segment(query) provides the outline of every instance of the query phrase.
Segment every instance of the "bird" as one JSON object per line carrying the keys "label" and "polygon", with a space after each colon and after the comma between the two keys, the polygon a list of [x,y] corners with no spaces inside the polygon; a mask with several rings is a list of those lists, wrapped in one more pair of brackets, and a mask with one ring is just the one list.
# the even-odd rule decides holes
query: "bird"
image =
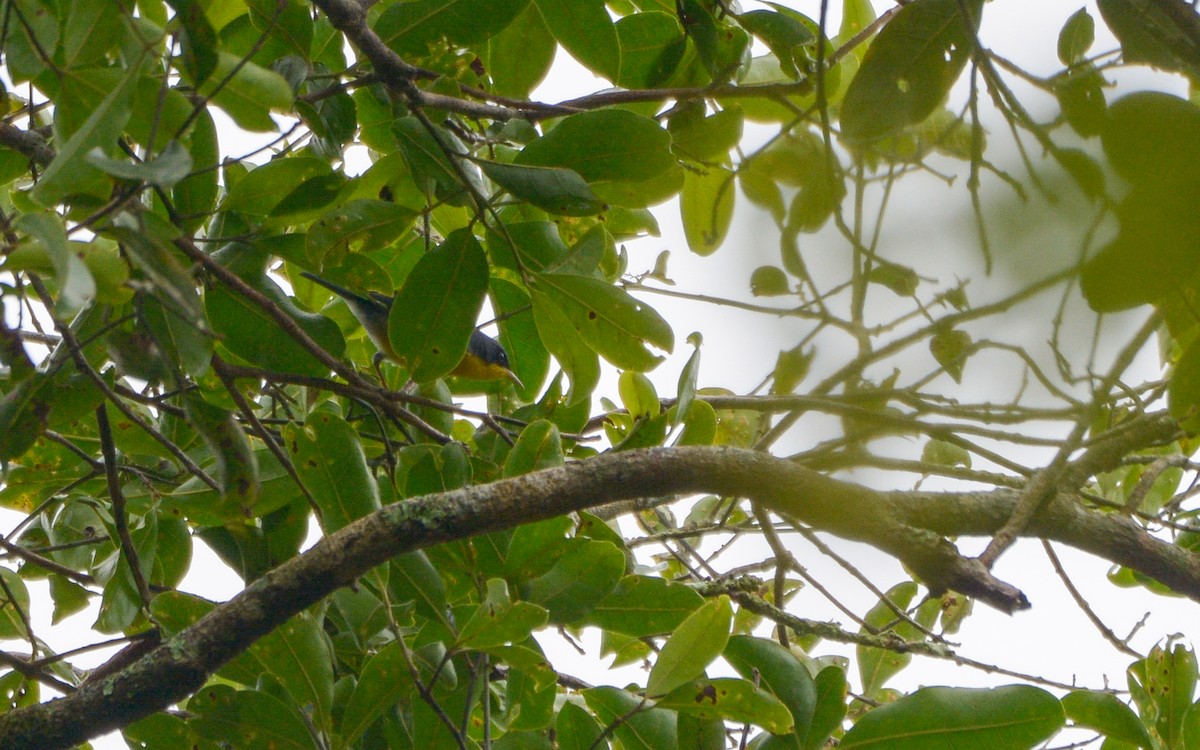
{"label": "bird", "polygon": [[[403,358],[398,355],[388,337],[388,323],[393,297],[373,291],[366,297],[314,274],[302,271],[302,276],[332,292],[343,300],[360,323],[378,350],[377,358],[383,357],[404,365]],[[462,359],[450,373],[456,376],[478,380],[509,380],[519,389],[524,385],[511,369],[507,353],[499,342],[478,329],[474,329],[469,339],[467,349]]]}

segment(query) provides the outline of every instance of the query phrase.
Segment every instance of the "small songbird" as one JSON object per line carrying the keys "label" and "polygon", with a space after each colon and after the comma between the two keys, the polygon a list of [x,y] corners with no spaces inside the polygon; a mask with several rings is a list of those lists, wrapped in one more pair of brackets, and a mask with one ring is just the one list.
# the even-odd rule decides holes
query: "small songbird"
{"label": "small songbird", "polygon": [[[301,272],[302,276],[327,289],[341,298],[360,322],[382,356],[402,364],[403,360],[394,349],[388,337],[388,321],[393,298],[378,292],[370,292],[369,297],[359,294],[308,272]],[[519,388],[524,386],[510,367],[506,351],[498,341],[476,329],[471,334],[463,359],[452,370],[451,375],[478,380],[508,379]]]}

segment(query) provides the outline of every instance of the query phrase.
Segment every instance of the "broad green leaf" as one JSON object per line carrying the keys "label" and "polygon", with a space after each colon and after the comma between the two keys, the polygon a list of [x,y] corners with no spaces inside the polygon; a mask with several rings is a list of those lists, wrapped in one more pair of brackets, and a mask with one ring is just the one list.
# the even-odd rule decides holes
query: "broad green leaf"
{"label": "broad green leaf", "polygon": [[215,685],[203,689],[188,702],[188,710],[198,715],[190,724],[199,734],[208,740],[251,750],[316,750],[317,746],[309,729],[297,706],[289,704],[270,694],[254,690],[237,691],[226,685]]}
{"label": "broad green leaf", "polygon": [[815,683],[807,668],[790,652],[775,641],[746,635],[733,635],[726,646],[723,655],[730,664],[743,678],[757,680],[759,685],[774,694],[789,710],[797,740],[803,742],[813,721],[817,700],[817,691]]}
{"label": "broad green leaf", "polygon": [[972,342],[970,334],[960,328],[938,332],[931,337],[929,345],[930,351],[936,361],[956,383],[961,383],[963,371],[968,357],[971,351]]}
{"label": "broad green leaf", "polygon": [[182,26],[180,33],[181,57],[182,63],[188,75],[195,85],[203,85],[215,69],[218,61],[219,44],[215,29],[205,13],[204,3],[199,0],[168,0],[176,14],[176,18]]}
{"label": "broad green leaf", "polygon": [[940,106],[969,59],[983,8],[983,0],[922,0],[904,6],[873,41],[847,91],[843,102],[841,120],[843,138],[856,143],[873,141],[907,126],[918,124]]}
{"label": "broad green leaf", "polygon": [[[1066,716],[1074,725],[1094,730],[1107,738],[1150,750],[1156,746],[1145,726],[1135,713],[1127,705],[1114,695],[1097,691],[1077,690],[1069,693],[1061,699]],[[1189,711],[1189,716],[1196,711]]]}
{"label": "broad green leaf", "polygon": [[[328,368],[291,337],[280,332],[274,318],[256,303],[223,286],[215,286],[205,294],[205,308],[214,330],[229,350],[250,363],[267,369],[306,375],[320,376],[327,374]],[[337,324],[325,316],[306,312],[300,309],[273,279],[261,271],[243,278],[250,286],[266,296],[326,352],[335,357],[341,356],[345,348],[345,341]],[[273,331],[275,335],[265,336],[265,331]]]}
{"label": "broad green leaf", "polygon": [[284,441],[298,475],[311,494],[321,512],[320,519],[325,533],[331,533],[380,508],[378,488],[356,432],[344,419],[329,412],[313,411],[302,428],[292,423],[284,427]]}
{"label": "broad green leaf", "polygon": [[[544,274],[537,276],[534,291],[535,318],[538,311],[538,297],[543,294],[551,299],[581,338],[596,352],[615,365],[624,369],[646,371],[656,366],[663,358],[646,350],[647,343],[669,353],[674,347],[674,335],[669,325],[657,312],[620,289],[599,279],[563,274]],[[557,355],[558,351],[548,343],[548,347]]]}
{"label": "broad green leaf", "polygon": [[752,10],[737,16],[738,22],[749,32],[764,42],[780,62],[781,68],[794,79],[800,79],[801,73],[797,66],[797,57],[803,47],[816,43],[816,36],[808,27],[786,13],[769,10]]}
{"label": "broad green leaf", "polygon": [[425,552],[419,550],[402,554],[391,559],[388,578],[389,586],[397,601],[413,601],[418,612],[425,617],[442,622],[447,616],[447,597],[445,583]]}
{"label": "broad green leaf", "polygon": [[826,741],[841,725],[847,712],[846,699],[848,689],[845,672],[840,667],[830,666],[821,670],[814,679],[816,690],[816,705],[809,730],[803,744],[804,750],[816,750],[826,747]]}
{"label": "broad green leaf", "polygon": [[431,44],[443,40],[455,46],[463,46],[486,40],[503,30],[524,10],[530,0],[413,0],[391,5],[375,21],[374,30],[385,43],[403,57],[424,56]]}
{"label": "broad green leaf", "polygon": [[1124,60],[1130,63],[1143,62],[1158,68],[1185,73],[1194,80],[1200,77],[1200,41],[1197,37],[1198,27],[1194,15],[1185,4],[1174,2],[1161,3],[1150,0],[1098,0],[1097,6],[1106,23],[1120,42]]}
{"label": "broad green leaf", "polygon": [[7,639],[25,640],[33,636],[27,629],[30,603],[29,592],[24,582],[15,571],[5,567],[0,567],[0,578],[6,587],[0,591],[0,637]]}
{"label": "broad green leaf", "polygon": [[508,455],[504,468],[504,477],[518,476],[542,469],[563,465],[564,459],[562,441],[557,426],[546,420],[539,420],[529,424],[521,433]]}
{"label": "broad green leaf", "polygon": [[539,336],[548,350],[557,360],[570,379],[571,386],[566,398],[567,406],[573,406],[589,398],[599,381],[600,373],[598,357],[595,351],[585,343],[581,333],[553,297],[532,288],[531,295],[534,318]]}
{"label": "broad green leaf", "polygon": [[87,119],[57,151],[54,159],[45,170],[29,194],[32,201],[46,207],[59,203],[73,193],[79,183],[87,180],[87,173],[99,174],[98,170],[86,163],[86,156],[95,148],[106,150],[112,148],[129,118],[136,82],[139,76],[138,65],[125,70],[116,86],[111,89],[100,103],[91,110]]}
{"label": "broad green leaf", "polygon": [[615,82],[621,66],[621,50],[614,25],[602,0],[535,0],[535,4],[556,40],[577,60],[594,73]]}
{"label": "broad green leaf", "polygon": [[674,630],[661,649],[648,678],[646,693],[651,697],[664,695],[700,676],[712,660],[721,654],[728,642],[733,615],[730,601],[726,595],[705,604],[691,614]]}
{"label": "broad green leaf", "polygon": [[[231,53],[223,50],[218,55],[217,65],[207,81],[198,88],[202,95],[212,95],[212,101],[234,120],[237,125],[246,130],[257,132],[276,131],[278,127],[270,115],[271,111],[289,112],[293,104],[293,88],[281,75]],[[225,82],[220,90],[213,93],[217,82]]]}
{"label": "broad green leaf", "polygon": [[1144,661],[1145,680],[1143,685],[1155,705],[1157,715],[1154,725],[1158,735],[1167,747],[1178,747],[1182,741],[1184,717],[1192,705],[1195,695],[1198,669],[1195,652],[1184,645],[1176,643],[1164,646],[1156,645]]}
{"label": "broad green leaf", "polygon": [[657,178],[676,164],[670,150],[670,135],[652,119],[623,110],[604,109],[567,116],[542,137],[526,146],[516,158],[518,165],[567,168],[574,171],[590,184],[605,181],[638,182]]}
{"label": "broad green leaf", "polygon": [[866,747],[891,750],[957,750],[967,743],[992,750],[1028,750],[1038,746],[1062,727],[1064,722],[1063,708],[1057,699],[1046,691],[1031,686],[1014,685],[986,689],[934,687],[924,688],[867,713],[848,731],[839,746],[847,750]]}
{"label": "broad green leaf", "polygon": [[1098,312],[1111,312],[1161,300],[1169,296],[1187,291],[1193,274],[1194,239],[1200,231],[1200,214],[1192,210],[1189,193],[1168,182],[1154,185],[1136,185],[1117,206],[1116,213],[1120,227],[1116,237],[1085,263],[1081,276],[1081,289],[1089,305]]}
{"label": "broad green leaf", "polygon": [[191,172],[193,164],[191,154],[177,141],[171,140],[164,150],[149,161],[141,162],[132,162],[109,158],[101,148],[94,149],[85,156],[89,164],[112,176],[165,188],[173,187],[182,180]]}
{"label": "broad green leaf", "polygon": [[631,575],[622,578],[614,590],[598,602],[587,616],[586,622],[606,630],[637,637],[644,637],[672,632],[704,603],[703,598],[690,587],[656,577]]}
{"label": "broad green leaf", "polygon": [[618,392],[621,398],[622,404],[633,419],[650,418],[658,415],[661,411],[661,403],[651,380],[642,373],[627,371],[620,375],[618,383]]}
{"label": "broad green leaf", "polygon": [[488,268],[485,252],[469,230],[456,230],[435,250],[423,256],[410,273],[404,286],[396,296],[392,305],[388,325],[388,337],[397,354],[405,360],[415,381],[427,382],[449,374],[462,359],[479,314],[488,285]]}
{"label": "broad green leaf", "polygon": [[[491,278],[491,297],[496,314],[499,318],[500,341],[508,354],[510,365],[526,388],[518,393],[524,400],[534,400],[540,392],[550,366],[550,354],[538,333],[538,327],[530,297],[524,288],[499,278]],[[597,357],[580,341],[579,345],[594,361]]]}
{"label": "broad green leaf", "polygon": [[562,624],[575,622],[586,616],[594,606],[613,590],[624,573],[625,557],[621,550],[609,543],[589,540],[577,540],[547,573],[522,585],[522,598],[549,609],[551,621]]}
{"label": "broad green leaf", "polygon": [[719,719],[754,725],[774,734],[791,734],[794,729],[793,718],[788,709],[773,695],[756,687],[748,680],[735,678],[694,679],[674,689],[656,702],[656,707],[675,710],[705,719]]}
{"label": "broad green leaf", "polygon": [[730,151],[737,147],[742,138],[744,119],[741,107],[733,105],[707,116],[701,108],[689,108],[670,120],[668,126],[672,139],[672,148],[680,155],[698,161],[724,162]]}
{"label": "broad green leaf", "polygon": [[413,115],[394,120],[392,130],[419,190],[426,195],[449,201],[454,205],[466,205],[468,198],[464,193],[463,176],[470,182],[470,186],[479,194],[484,193],[476,167],[465,160],[459,159],[457,170],[451,163],[447,150],[456,158],[468,150],[455,135],[444,129],[437,129],[436,137]]}
{"label": "broad green leaf", "polygon": [[[37,242],[36,248],[44,252],[58,282],[59,287],[58,312],[69,313],[76,312],[85,304],[95,297],[97,289],[95,281],[89,269],[68,240],[65,227],[59,216],[45,213],[31,213],[20,216],[13,225],[17,231],[28,235]],[[6,267],[14,271],[11,252]]]}
{"label": "broad green leaf", "polygon": [[299,185],[316,177],[324,177],[332,174],[332,169],[327,161],[312,156],[279,157],[250,171],[231,188],[221,204],[221,211],[235,211],[260,216],[267,216],[273,211],[280,201]]}
{"label": "broad green leaf", "polygon": [[677,397],[675,406],[676,412],[673,423],[677,424],[685,419],[694,400],[696,393],[701,357],[700,343],[699,336],[689,336],[687,341],[696,347],[681,371],[677,385]]}
{"label": "broad green leaf", "polygon": [[1081,8],[1070,16],[1060,32],[1057,44],[1057,51],[1059,59],[1064,65],[1073,65],[1083,60],[1095,40],[1095,23],[1086,8]]}
{"label": "broad green leaf", "polygon": [[670,14],[651,11],[626,16],[618,20],[615,26],[620,47],[620,69],[614,83],[622,87],[632,89],[652,88],[665,82],[676,70],[683,59],[686,48],[686,37],[676,17]]}
{"label": "broad green leaf", "polygon": [[125,14],[115,10],[110,3],[103,0],[74,0],[63,8],[64,15],[57,60],[64,68],[78,68],[83,66],[104,63],[105,53],[118,42]]}
{"label": "broad green leaf", "polygon": [[697,255],[708,256],[717,250],[723,242],[731,224],[736,195],[734,175],[725,169],[717,166],[711,166],[700,172],[689,171],[685,174],[683,189],[680,199],[680,212],[689,249]]}
{"label": "broad green leaf", "polygon": [[528,97],[549,71],[555,57],[557,44],[541,15],[536,3],[531,3],[503,30],[488,40],[481,55],[493,85],[493,90],[500,95],[518,98]]}
{"label": "broad green leaf", "polygon": [[231,412],[209,403],[200,396],[198,391],[188,392],[185,402],[188,419],[205,441],[216,460],[217,473],[214,478],[219,486],[222,496],[221,507],[215,511],[233,521],[249,516],[258,500],[261,489],[258,463],[248,438],[243,429]]}
{"label": "broad green leaf", "polygon": [[319,267],[335,266],[350,253],[368,253],[379,249],[394,241],[412,226],[418,213],[407,207],[386,201],[367,199],[358,199],[337,207],[312,223],[305,239],[307,257],[311,263]]}
{"label": "broad green leaf", "polygon": [[464,648],[482,650],[524,641],[530,637],[533,631],[541,628],[547,623],[548,613],[545,608],[525,601],[513,602],[509,595],[507,584],[503,579],[490,579],[487,583],[488,592],[484,601],[477,605],[464,622],[456,646]]}
{"label": "broad green leaf", "polygon": [[319,622],[306,612],[292,618],[251,647],[251,651],[288,692],[297,705],[305,706],[311,720],[320,728],[328,729],[331,721],[330,713],[333,697],[333,673],[332,656]]}
{"label": "broad green leaf", "polygon": [[603,729],[585,709],[568,701],[563,704],[555,723],[555,736],[559,750],[608,750],[608,741],[602,737]]}
{"label": "broad green leaf", "polygon": [[567,216],[590,216],[602,212],[607,207],[593,192],[587,183],[574,171],[562,168],[529,166],[483,161],[479,165],[485,174],[519,200],[523,200],[552,214]]}
{"label": "broad green leaf", "polygon": [[198,114],[190,133],[184,139],[196,171],[186,177],[174,186],[171,194],[176,210],[181,216],[180,224],[187,232],[194,232],[208,222],[210,213],[216,204],[218,193],[218,166],[220,162],[220,153],[218,135],[211,113],[206,109]]}
{"label": "broad green leaf", "polygon": [[1166,93],[1143,91],[1124,96],[1110,105],[1101,136],[1105,155],[1113,168],[1121,177],[1137,186],[1195,184],[1200,166],[1200,107],[1189,101]]}
{"label": "broad green leaf", "polygon": [[676,747],[676,712],[661,709],[643,708],[643,700],[619,688],[604,686],[586,689],[582,691],[585,700],[602,724],[614,727],[613,734],[625,750],[659,750]]}

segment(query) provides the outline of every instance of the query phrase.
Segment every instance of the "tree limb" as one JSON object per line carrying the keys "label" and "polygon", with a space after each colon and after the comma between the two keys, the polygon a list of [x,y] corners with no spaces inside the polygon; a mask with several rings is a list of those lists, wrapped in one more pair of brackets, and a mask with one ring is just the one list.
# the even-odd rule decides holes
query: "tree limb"
{"label": "tree limb", "polygon": [[[65,748],[125,725],[186,698],[202,686],[215,671],[286,620],[395,555],[453,540],[508,528],[622,499],[673,496],[700,492],[747,497],[820,530],[872,544],[899,557],[933,590],[955,589],[1010,612],[1029,604],[1013,586],[996,579],[977,561],[962,557],[944,535],[990,535],[1005,524],[1020,496],[1020,490],[1003,489],[985,493],[880,492],[831,478],[771,455],[739,448],[656,448],[608,454],[512,479],[415,498],[388,506],[323,539],[309,551],[279,566],[129,667],[105,679],[84,684],[72,695],[0,716],[0,745],[8,750]],[[1200,602],[1200,562],[1187,551],[1150,535],[1126,517],[1087,510],[1070,496],[1059,495],[1036,516],[1022,533],[1057,540],[1134,568]]]}

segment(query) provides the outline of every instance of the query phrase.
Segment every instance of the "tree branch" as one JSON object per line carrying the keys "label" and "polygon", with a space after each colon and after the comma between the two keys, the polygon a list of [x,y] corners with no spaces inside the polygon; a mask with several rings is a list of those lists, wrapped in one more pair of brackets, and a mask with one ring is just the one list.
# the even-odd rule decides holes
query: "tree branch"
{"label": "tree branch", "polygon": [[[289,618],[398,554],[624,499],[710,493],[750,498],[820,530],[865,542],[896,555],[933,590],[955,589],[1010,612],[1029,605],[1019,590],[994,578],[979,562],[962,557],[944,535],[990,535],[1003,526],[1021,496],[1019,490],[1003,489],[988,493],[879,492],[822,475],[781,458],[738,448],[659,448],[613,453],[515,478],[411,499],[386,507],[346,527],[250,584],[245,590],[126,669],[57,700],[19,709],[0,718],[0,745],[8,750],[65,748],[120,727],[181,700],[200,688],[212,673]],[[1022,533],[1057,540],[1134,568],[1200,602],[1200,561],[1183,549],[1151,536],[1126,517],[1087,510],[1070,496],[1060,494],[1032,519]]]}

